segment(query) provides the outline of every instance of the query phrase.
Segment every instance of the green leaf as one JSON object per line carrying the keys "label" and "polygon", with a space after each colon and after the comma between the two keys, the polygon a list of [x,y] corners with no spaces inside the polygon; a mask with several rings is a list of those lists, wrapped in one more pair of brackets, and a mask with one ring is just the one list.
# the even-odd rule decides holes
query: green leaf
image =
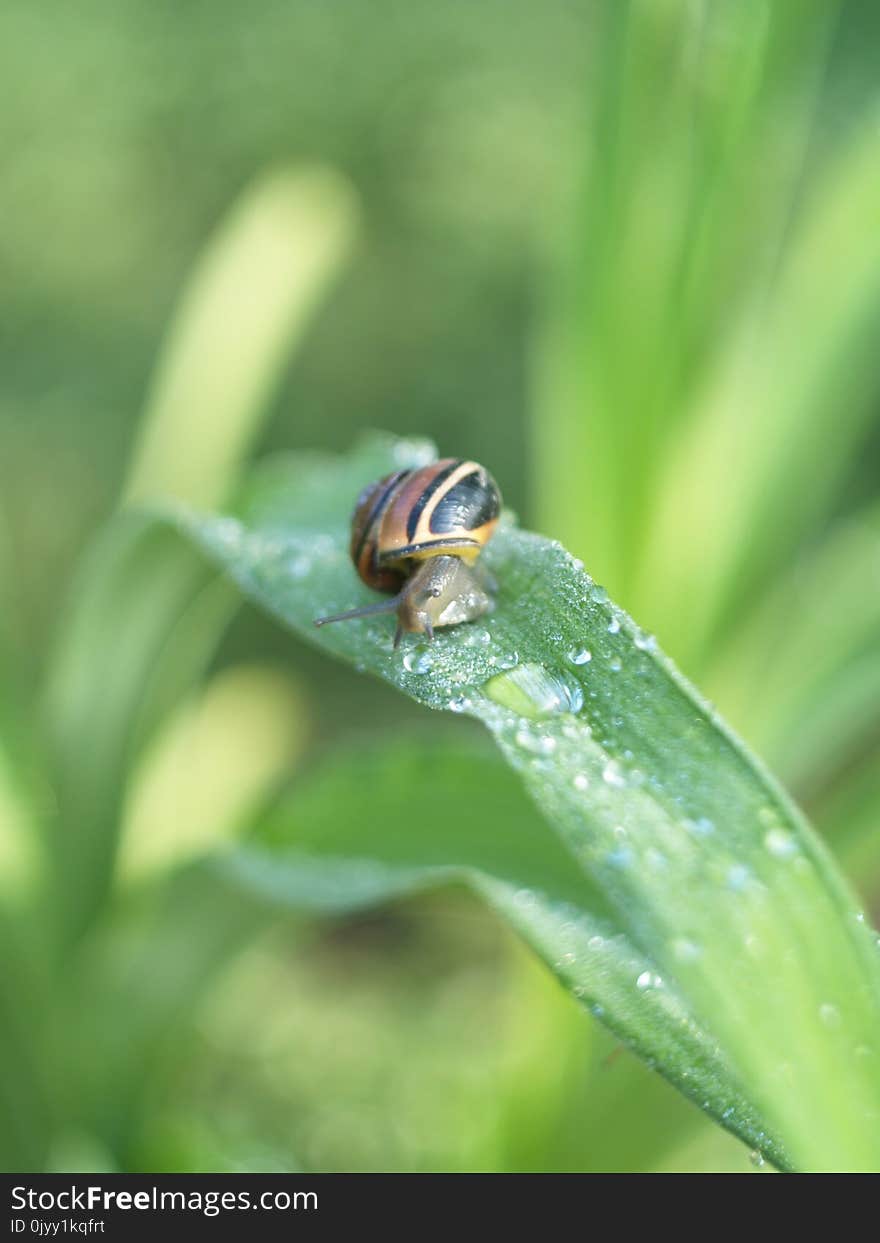
{"label": "green leaf", "polygon": [[[830,857],[784,793],[661,653],[559,544],[504,524],[483,557],[500,584],[496,611],[483,621],[442,632],[432,647],[409,639],[394,653],[389,619],[369,619],[314,631],[312,618],[375,598],[357,579],[346,554],[351,501],[366,482],[396,467],[425,462],[431,446],[375,439],[347,459],[296,456],[257,477],[234,517],[210,518],[178,511],[174,520],[248,595],[317,645],[393,684],[425,706],[475,717],[486,726],[559,839],[558,863],[549,862],[543,838],[525,847],[526,875],[487,871],[480,887],[576,993],[603,1009],[603,1017],[683,1090],[698,1096],[706,1109],[780,1164],[812,1169],[870,1169],[880,1164],[880,1096],[875,1045],[880,1003],[880,957],[869,929]],[[363,854],[343,880],[369,902],[388,891],[387,870],[373,858],[386,827],[363,826]],[[332,906],[339,882],[321,862],[286,877],[300,899]],[[504,820],[484,826],[485,848],[508,831]],[[422,881],[415,865],[394,876],[399,889]],[[449,792],[441,785],[427,790],[424,801],[442,804]],[[421,807],[399,810],[416,833]],[[430,860],[438,878],[452,874],[449,864]]]}

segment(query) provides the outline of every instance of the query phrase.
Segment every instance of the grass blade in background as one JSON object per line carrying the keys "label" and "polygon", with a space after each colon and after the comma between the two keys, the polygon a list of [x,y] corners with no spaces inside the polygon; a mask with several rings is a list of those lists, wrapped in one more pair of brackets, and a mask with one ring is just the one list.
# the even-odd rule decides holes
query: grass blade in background
{"label": "grass blade in background", "polygon": [[[648,519],[671,438],[690,416],[695,388],[743,300],[766,283],[796,190],[817,75],[833,6],[755,3],[658,6],[646,0],[600,5],[605,36],[596,41],[585,121],[583,183],[567,245],[561,247],[549,287],[537,354],[536,396],[532,406],[532,454],[538,522],[591,561],[600,577],[628,599],[635,587]],[[753,192],[755,166],[763,170],[761,195]],[[750,212],[740,210],[743,193],[750,194]]]}
{"label": "grass blade in background", "polygon": [[[328,171],[269,173],[247,192],[208,249],[187,291],[161,356],[127,490],[128,500],[161,494],[210,504],[224,496],[265,415],[267,400],[329,284],[349,252],[354,229],[355,204],[346,182]],[[60,925],[69,932],[83,929],[106,894],[113,868],[126,774],[148,732],[146,718],[157,720],[187,686],[213,650],[236,602],[229,593],[207,586],[205,572],[184,549],[159,550],[163,535],[131,519],[107,531],[77,580],[49,677],[48,718],[58,785],[57,833],[52,844],[58,868]],[[72,869],[82,878],[79,886],[66,884]]]}
{"label": "grass blade in background", "polygon": [[183,701],[148,748],[128,791],[119,860],[119,877],[124,883],[141,882],[197,856],[231,837],[290,773],[302,750],[306,731],[306,712],[299,686],[277,668],[238,665],[215,676],[199,693]]}
{"label": "grass blade in background", "polygon": [[[872,127],[856,135],[807,195],[772,289],[759,305],[750,307],[702,389],[692,425],[672,444],[658,488],[642,590],[670,616],[669,628],[705,659],[716,635],[728,628],[754,593],[827,513],[867,436],[880,383],[875,345],[880,312],[880,181],[876,173],[876,138]],[[675,602],[688,597],[688,611],[681,615]]]}
{"label": "grass blade in background", "polygon": [[[176,869],[110,911],[101,936],[87,939],[57,988],[59,1020],[48,1034],[58,1087],[58,1113],[94,1150],[105,1153],[118,1168],[141,1169],[137,1148],[145,1118],[154,1106],[153,1094],[169,1091],[168,1072],[184,1059],[186,1042],[192,1037],[193,1012],[222,968],[278,914],[262,898],[230,883],[212,863]],[[65,1136],[55,1139],[63,1148]]]}
{"label": "grass blade in background", "polygon": [[[714,662],[710,688],[748,738],[775,762],[792,787],[808,796],[828,785],[840,769],[849,766],[862,748],[862,741],[878,723],[880,696],[880,506],[876,505],[837,524],[820,544],[800,559],[758,603]],[[774,653],[772,664],[767,659],[768,645]]]}
{"label": "grass blade in background", "polygon": [[206,506],[221,502],[267,413],[271,394],[314,313],[350,253],[355,231],[354,193],[341,176],[328,170],[282,171],[267,174],[248,189],[206,249],[170,329],[144,418],[140,444],[131,468],[125,499],[135,502],[165,494]]}
{"label": "grass blade in background", "polygon": [[[325,650],[391,682],[421,703],[481,719],[559,837],[570,866],[569,890],[560,896],[509,891],[504,878],[487,879],[484,890],[574,990],[605,1007],[606,1015],[683,1090],[701,1095],[706,1109],[779,1160],[807,1169],[877,1168],[880,1089],[874,1044],[880,1003],[880,957],[869,929],[826,852],[781,791],[645,636],[558,544],[505,526],[484,555],[501,586],[497,609],[485,622],[442,633],[431,649],[410,640],[394,654],[386,618],[314,631],[312,619],[371,597],[354,576],[347,554],[347,515],[360,488],[385,470],[426,460],[430,446],[375,440],[348,459],[294,457],[259,476],[235,518],[177,514],[177,523],[248,595]],[[294,876],[301,896],[320,889],[323,863]],[[363,858],[371,854],[365,825]],[[381,867],[373,887],[382,892]]]}
{"label": "grass blade in background", "polygon": [[539,336],[532,441],[538,524],[563,538],[696,676],[711,668],[719,634],[727,638],[757,594],[840,500],[840,490],[867,436],[879,380],[874,345],[880,305],[876,140],[871,122],[839,123],[831,143],[823,90],[838,6],[815,3],[658,5],[634,3],[604,5],[607,39],[597,46],[596,94],[589,103],[583,191],[574,227],[575,243],[561,252]]}

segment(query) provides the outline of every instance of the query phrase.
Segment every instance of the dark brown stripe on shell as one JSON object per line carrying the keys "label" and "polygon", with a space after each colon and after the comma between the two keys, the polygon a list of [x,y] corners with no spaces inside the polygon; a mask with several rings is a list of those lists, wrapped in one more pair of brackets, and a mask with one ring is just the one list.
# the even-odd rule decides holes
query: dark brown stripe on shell
{"label": "dark brown stripe on shell", "polygon": [[457,458],[447,467],[435,475],[423,490],[420,496],[412,507],[407,518],[407,536],[409,540],[413,539],[418,528],[419,521],[428,503],[449,476],[462,465],[463,460]]}

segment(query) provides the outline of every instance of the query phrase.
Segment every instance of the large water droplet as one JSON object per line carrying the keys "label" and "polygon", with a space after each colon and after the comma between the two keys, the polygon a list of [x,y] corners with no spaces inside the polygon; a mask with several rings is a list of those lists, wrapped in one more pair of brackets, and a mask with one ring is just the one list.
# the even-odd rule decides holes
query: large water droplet
{"label": "large water droplet", "polygon": [[662,978],[656,973],[649,970],[645,970],[637,977],[636,986],[639,991],[646,991],[653,989],[661,988],[663,983]]}
{"label": "large water droplet", "polygon": [[486,682],[483,689],[492,700],[524,717],[534,719],[565,713],[577,713],[583,706],[583,692],[579,684],[560,672],[554,672],[539,664],[528,662],[506,672],[493,677]]}
{"label": "large water droplet", "polygon": [[584,665],[592,660],[592,654],[588,649],[581,647],[572,648],[568,653],[568,658],[571,663],[578,666]]}

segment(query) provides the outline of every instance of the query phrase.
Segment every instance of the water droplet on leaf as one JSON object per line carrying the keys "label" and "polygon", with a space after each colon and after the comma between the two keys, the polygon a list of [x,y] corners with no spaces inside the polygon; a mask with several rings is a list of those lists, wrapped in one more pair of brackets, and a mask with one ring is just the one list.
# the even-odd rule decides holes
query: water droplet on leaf
{"label": "water droplet on leaf", "polygon": [[625,775],[619,764],[614,760],[609,760],[603,769],[602,776],[603,780],[609,785],[616,788],[624,788],[627,784]]}
{"label": "water droplet on leaf", "polygon": [[507,673],[498,674],[485,683],[484,690],[492,700],[526,718],[537,719],[563,713],[577,713],[583,706],[583,692],[579,684],[560,672],[554,672],[539,664],[530,662],[519,665]]}
{"label": "water droplet on leaf", "polygon": [[403,664],[406,670],[418,675],[426,674],[433,666],[434,661],[430,652],[424,651],[410,650],[405,653],[403,660]]}

